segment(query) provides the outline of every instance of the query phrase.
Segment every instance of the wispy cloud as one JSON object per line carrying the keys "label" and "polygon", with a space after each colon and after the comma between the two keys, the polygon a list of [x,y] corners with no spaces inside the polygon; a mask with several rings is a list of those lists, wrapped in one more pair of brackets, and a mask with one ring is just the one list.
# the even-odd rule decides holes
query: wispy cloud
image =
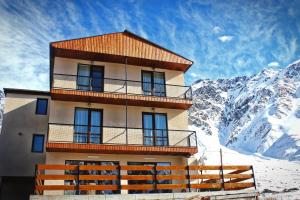
{"label": "wispy cloud", "polygon": [[270,62],[268,65],[268,67],[279,67],[280,65],[278,62],[274,61],[275,62]]}
{"label": "wispy cloud", "polygon": [[221,32],[223,30],[218,26],[216,26],[212,29],[213,33],[217,34]]}
{"label": "wispy cloud", "polygon": [[233,38],[233,36],[228,35],[224,35],[217,38],[219,39],[219,40],[223,42],[227,42],[232,40]]}
{"label": "wispy cloud", "polygon": [[226,78],[241,75],[249,75],[257,72],[272,61],[277,62],[283,67],[294,60],[299,59],[300,51],[299,45],[300,37],[300,1],[279,2],[267,1],[242,1],[198,1],[188,0],[184,3],[180,0],[173,1],[169,0],[163,1],[158,0],[148,1],[144,0],[138,1],[112,1],[108,0],[98,1],[32,1],[0,0],[0,87],[14,87],[36,89],[48,89],[49,65],[49,42],[59,40],[120,31],[127,29],[176,52],[194,61],[194,65],[187,74],[187,84],[200,78]]}

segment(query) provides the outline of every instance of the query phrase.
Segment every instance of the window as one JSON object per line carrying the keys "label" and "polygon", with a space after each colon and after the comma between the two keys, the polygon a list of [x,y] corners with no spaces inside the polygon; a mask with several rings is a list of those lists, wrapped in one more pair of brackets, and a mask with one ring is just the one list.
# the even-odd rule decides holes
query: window
{"label": "window", "polygon": [[145,95],[162,96],[162,97],[166,96],[165,74],[162,72],[146,71],[142,71],[142,86],[143,94]]}
{"label": "window", "polygon": [[[115,161],[88,161],[70,160],[66,160],[65,163],[67,165],[90,165],[95,166],[93,165],[110,166],[119,166],[119,162]],[[100,180],[81,180],[79,181],[79,185],[115,185],[119,186],[120,184],[120,180],[102,180],[98,179]],[[80,171],[80,175],[98,175],[102,176],[107,175],[112,175],[119,176],[119,170],[87,170],[85,171]],[[96,190],[94,194],[120,194],[120,190]],[[65,180],[65,185],[78,185],[78,180]],[[77,171],[73,170],[66,170],[65,173],[67,175],[77,175]],[[92,194],[87,191],[81,190],[76,192],[78,193],[76,194]],[[74,195],[76,191],[70,191],[66,190],[64,194],[70,194]]]}
{"label": "window", "polygon": [[144,145],[151,146],[168,146],[168,139],[167,116],[166,114],[158,113],[143,113],[143,127],[144,141]]}
{"label": "window", "polygon": [[79,64],[78,66],[77,81],[77,89],[79,90],[90,91],[103,92],[104,88],[104,68],[101,66],[87,65],[83,64]]}
{"label": "window", "polygon": [[75,109],[74,130],[75,130],[74,137],[74,142],[79,143],[92,143],[97,144],[101,143],[102,123],[102,110],[91,109],[83,108],[77,108]]}
{"label": "window", "polygon": [[44,147],[44,135],[38,134],[34,134],[33,137],[32,142],[32,146],[31,151],[34,152],[39,153],[43,153]]}
{"label": "window", "polygon": [[43,99],[39,98],[37,99],[36,108],[36,114],[39,115],[47,115],[48,99]]}
{"label": "window", "polygon": [[[128,175],[152,175],[152,176],[156,174],[157,175],[171,175],[171,171],[169,170],[156,170],[158,171],[150,170],[129,170],[127,171]],[[128,180],[128,185],[133,185],[142,184],[140,185],[147,184],[152,184],[150,185],[159,184],[170,184],[173,182],[170,180]],[[172,164],[168,162],[128,162],[128,165],[148,166],[155,166],[153,167],[160,166],[169,166]],[[129,194],[148,193],[169,193],[173,191],[168,189],[163,189],[161,190],[131,190],[128,192]]]}

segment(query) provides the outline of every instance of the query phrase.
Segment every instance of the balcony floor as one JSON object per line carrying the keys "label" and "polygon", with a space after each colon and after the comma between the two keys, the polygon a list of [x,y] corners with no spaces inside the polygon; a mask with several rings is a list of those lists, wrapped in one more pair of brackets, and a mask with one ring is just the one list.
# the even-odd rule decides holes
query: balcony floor
{"label": "balcony floor", "polygon": [[192,104],[191,100],[171,98],[165,97],[147,96],[139,95],[128,95],[120,93],[107,93],[87,91],[72,90],[60,89],[51,89],[50,93],[53,100],[73,101],[80,102],[85,102],[98,103],[109,104],[126,105],[126,99],[128,105],[134,106],[153,107],[168,108],[177,109],[181,109],[185,110],[189,108]]}
{"label": "balcony floor", "polygon": [[46,150],[49,152],[63,152],[86,153],[92,153],[115,154],[121,154],[150,155],[177,155],[190,156],[198,152],[197,147],[165,147],[151,146],[129,145],[118,145],[96,144],[89,144],[67,143],[54,143],[48,142],[46,145]]}

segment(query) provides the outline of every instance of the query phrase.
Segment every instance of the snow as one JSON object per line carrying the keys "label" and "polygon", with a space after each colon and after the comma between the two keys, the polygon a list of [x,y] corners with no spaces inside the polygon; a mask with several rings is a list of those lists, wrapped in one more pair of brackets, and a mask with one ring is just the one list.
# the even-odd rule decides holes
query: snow
{"label": "snow", "polygon": [[[199,147],[198,145],[199,152],[194,156],[199,159],[203,158],[206,165],[220,165],[220,149],[222,149],[223,161],[223,165],[253,165],[254,171],[257,188],[261,193],[266,189],[273,191],[273,193],[264,193],[260,196],[272,196],[277,198],[290,199],[297,199],[300,195],[300,161],[290,161],[271,158],[263,156],[259,153],[239,152],[230,149],[220,144],[219,139],[217,134],[209,135],[205,134],[201,129],[195,126],[190,126],[189,128],[197,132],[198,141]],[[299,190],[294,192],[284,192],[282,191],[290,189],[293,188],[298,188]]]}

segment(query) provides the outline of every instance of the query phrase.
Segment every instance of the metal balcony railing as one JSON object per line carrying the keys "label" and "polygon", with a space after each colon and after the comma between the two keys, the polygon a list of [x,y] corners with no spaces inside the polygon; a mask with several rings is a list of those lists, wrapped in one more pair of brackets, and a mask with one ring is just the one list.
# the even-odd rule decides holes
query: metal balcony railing
{"label": "metal balcony railing", "polygon": [[91,126],[68,124],[49,123],[48,134],[48,142],[53,143],[73,143],[96,144],[104,144],[127,145],[157,146],[176,147],[197,147],[197,140],[195,131],[183,130],[157,129],[129,128],[124,127],[104,126]]}
{"label": "metal balcony railing", "polygon": [[172,98],[181,99],[192,100],[192,90],[190,86],[185,86],[169,84],[154,83],[148,82],[129,80],[118,79],[108,78],[92,78],[88,76],[84,76],[63,74],[53,74],[53,88],[58,89],[74,90],[87,91],[101,92],[112,93],[122,93],[130,95],[137,95],[154,96]]}

